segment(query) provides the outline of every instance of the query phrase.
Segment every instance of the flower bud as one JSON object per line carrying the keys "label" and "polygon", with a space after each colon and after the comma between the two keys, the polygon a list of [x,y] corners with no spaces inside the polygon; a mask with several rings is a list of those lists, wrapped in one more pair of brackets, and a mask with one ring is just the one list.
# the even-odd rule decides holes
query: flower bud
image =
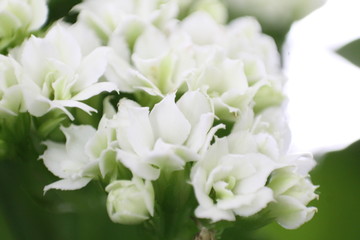
{"label": "flower bud", "polygon": [[274,171],[268,185],[273,190],[275,197],[275,202],[270,205],[270,210],[275,217],[278,223],[285,228],[289,229],[293,229],[298,227],[312,218],[317,210],[315,207],[307,207],[307,204],[319,196],[315,193],[317,186],[314,186],[308,178],[293,172],[293,170],[290,166]]}
{"label": "flower bud", "polygon": [[154,211],[154,192],[153,187],[150,181],[144,181],[139,178],[134,178],[131,180],[118,180],[111,183],[105,188],[108,193],[107,204],[107,209],[109,216],[113,222],[124,224],[138,224],[152,216]]}

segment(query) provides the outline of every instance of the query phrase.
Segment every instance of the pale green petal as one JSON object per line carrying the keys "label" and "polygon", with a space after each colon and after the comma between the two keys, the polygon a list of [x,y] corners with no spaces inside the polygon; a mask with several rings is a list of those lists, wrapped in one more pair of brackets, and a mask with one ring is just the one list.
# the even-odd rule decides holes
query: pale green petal
{"label": "pale green petal", "polygon": [[317,210],[315,207],[307,207],[297,200],[293,198],[285,196],[281,196],[283,197],[277,199],[277,202],[271,205],[271,210],[275,217],[276,215],[276,220],[279,224],[285,228],[290,229],[294,229],[299,227],[306,222],[310,220],[314,215]]}

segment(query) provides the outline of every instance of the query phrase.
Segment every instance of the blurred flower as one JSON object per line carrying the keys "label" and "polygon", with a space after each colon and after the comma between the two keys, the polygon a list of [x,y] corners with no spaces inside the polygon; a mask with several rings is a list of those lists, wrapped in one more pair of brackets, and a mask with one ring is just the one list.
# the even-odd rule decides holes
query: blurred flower
{"label": "blurred flower", "polygon": [[148,1],[122,0],[121,1],[115,0],[106,0],[101,2],[94,0],[87,0],[73,8],[79,12],[78,22],[81,22],[85,24],[95,31],[105,44],[109,41],[109,37],[115,30],[123,32],[129,38],[133,37],[137,30],[138,29],[131,29],[134,25],[131,23],[136,23],[147,24],[151,23],[158,27],[160,27],[167,23],[170,19],[175,17],[177,13],[177,6],[170,1],[146,0]]}
{"label": "blurred flower", "polygon": [[230,12],[233,17],[246,16],[254,16],[260,21],[262,25],[268,29],[279,30],[285,29],[289,27],[291,23],[297,20],[302,18],[323,4],[326,0],[289,0],[285,1],[281,0],[223,0],[227,4]]}
{"label": "blurred flower", "polygon": [[154,192],[153,187],[150,181],[144,181],[139,178],[135,177],[131,180],[118,180],[111,183],[106,187],[106,191],[109,193],[107,199],[107,209],[109,216],[113,222],[124,224],[136,224],[140,223],[145,220],[154,215]]}
{"label": "blurred flower", "polygon": [[0,55],[0,117],[8,115],[15,115],[22,110],[23,106],[21,89],[18,83],[19,79],[21,75],[21,68],[17,62],[12,58]]}
{"label": "blurred flower", "polygon": [[39,29],[45,22],[47,18],[48,10],[46,4],[46,0],[2,0],[0,4],[0,52],[4,49],[10,46],[15,46],[23,41],[24,38],[32,31]]}

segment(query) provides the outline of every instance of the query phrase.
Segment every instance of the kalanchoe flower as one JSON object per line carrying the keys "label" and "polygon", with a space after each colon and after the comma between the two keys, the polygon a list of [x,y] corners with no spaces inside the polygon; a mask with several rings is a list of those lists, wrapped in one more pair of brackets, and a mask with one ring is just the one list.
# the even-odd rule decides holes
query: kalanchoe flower
{"label": "kalanchoe flower", "polygon": [[293,229],[298,227],[312,218],[317,210],[315,207],[307,207],[306,205],[311,201],[318,197],[314,192],[317,187],[312,184],[308,177],[298,174],[293,167],[283,167],[285,168],[278,169],[273,172],[268,185],[274,192],[275,202],[271,203],[269,207],[271,213],[279,224],[285,228]]}
{"label": "kalanchoe flower", "polygon": [[148,108],[141,107],[136,103],[128,100],[124,100],[119,103],[119,111],[113,120],[113,125],[116,129],[119,148],[117,151],[117,155],[121,162],[136,175],[145,179],[154,180],[158,178],[161,171],[165,171],[170,172],[183,169],[186,162],[191,161],[195,161],[199,158],[198,154],[206,150],[215,132],[220,126],[212,128],[214,117],[212,107],[206,96],[198,91],[185,93],[175,104],[175,94],[171,94],[165,97],[162,101],[155,105],[150,113]]}
{"label": "kalanchoe flower", "polygon": [[[129,60],[125,58],[120,54],[113,55],[110,61],[108,70],[105,76],[111,81],[117,83],[121,91],[128,92],[133,92],[143,90],[152,95],[164,96],[168,93],[176,91],[184,85],[186,78],[195,66],[193,51],[186,36],[179,35],[175,34],[169,37],[165,33],[152,26],[148,26],[137,39],[134,45],[133,53],[131,57],[134,66],[131,65]],[[113,44],[118,44],[118,41]],[[112,46],[116,48],[117,45]]]}
{"label": "kalanchoe flower", "polygon": [[280,71],[279,56],[274,41],[270,38],[261,33],[260,25],[252,18],[247,18],[235,21],[228,26],[221,25],[205,12],[195,12],[180,22],[176,22],[165,31],[161,30],[150,25],[144,25],[131,50],[126,52],[126,41],[115,34],[112,37],[110,46],[114,49],[106,75],[109,81],[116,83],[120,91],[129,92],[144,91],[151,95],[163,96],[174,91],[182,92],[200,89],[207,92],[214,102],[216,115],[221,118],[234,121],[238,115],[249,106],[253,106],[256,102],[256,108],[260,110],[272,105],[278,105],[282,100],[282,90],[284,82],[284,78]]}
{"label": "kalanchoe flower", "polygon": [[22,42],[25,37],[32,31],[39,29],[45,22],[47,18],[48,10],[46,4],[46,0],[2,0],[0,4],[0,53],[6,48],[10,46],[14,46]]}
{"label": "kalanchoe flower", "polygon": [[150,181],[146,180],[145,181],[135,176],[132,180],[118,180],[111,183],[106,187],[106,191],[109,193],[107,199],[107,208],[108,214],[112,221],[117,223],[126,224],[137,224],[142,222],[150,217],[154,215],[154,192],[153,187]]}
{"label": "kalanchoe flower", "polygon": [[22,94],[21,89],[18,83],[21,73],[21,68],[17,62],[12,58],[0,55],[0,117],[11,115],[15,115],[22,110],[23,106],[22,99]]}
{"label": "kalanchoe flower", "polygon": [[[226,90],[226,85],[222,87],[222,91],[218,92],[219,97],[215,98],[215,105],[217,114],[222,117],[233,120],[235,118],[225,114],[227,112],[236,115],[243,111],[245,106],[250,104],[250,102],[255,102],[258,109],[263,109],[272,105],[278,105],[283,100],[282,91],[285,79],[281,72],[280,65],[280,57],[273,39],[263,34],[257,21],[253,18],[243,18],[235,20],[225,27],[216,23],[213,19],[203,12],[199,12],[191,15],[182,22],[181,30],[188,33],[194,43],[202,48],[206,47],[204,53],[215,52],[214,56],[207,58],[211,54],[206,54],[204,58],[199,61],[198,69],[202,73],[197,75],[203,77],[211,76],[213,77],[202,82],[204,86],[209,86],[210,81],[221,84],[223,79],[217,75],[213,76],[214,71],[225,72],[224,77],[227,83],[235,83],[237,87],[230,85]],[[194,88],[193,82],[199,82],[197,78],[188,80],[190,89]],[[266,99],[265,103],[261,100]],[[220,60],[221,53],[223,56]],[[207,66],[202,69],[203,65]]]}
{"label": "kalanchoe flower", "polygon": [[272,160],[263,154],[258,153],[234,154],[230,152],[228,138],[217,139],[204,156],[194,167],[191,174],[191,182],[194,188],[195,194],[199,204],[194,214],[199,218],[205,218],[210,219],[214,222],[222,220],[234,221],[236,216],[248,217],[257,213],[266,207],[269,202],[273,201],[273,192],[265,185],[269,176],[276,166]]}
{"label": "kalanchoe flower", "polygon": [[32,37],[22,45],[23,46],[12,53],[22,68],[23,73],[20,80],[26,109],[31,115],[37,116],[41,116],[53,109],[59,109],[64,112],[72,119],[74,118],[66,108],[71,107],[79,108],[89,113],[96,110],[81,102],[104,91],[111,91],[116,90],[116,86],[108,82],[98,82],[105,70],[106,66],[106,55],[108,50],[105,48],[96,48],[90,54],[83,56],[79,43],[75,39],[67,30],[60,25],[56,25],[46,34],[45,38],[40,38]]}
{"label": "kalanchoe flower", "polygon": [[66,144],[49,141],[44,142],[47,148],[44,153],[39,159],[43,159],[45,166],[55,175],[63,179],[45,186],[44,191],[51,189],[72,190],[79,189],[85,186],[90,182],[92,178],[96,177],[98,173],[98,161],[90,157],[85,150],[88,139],[95,135],[95,129],[90,126],[79,126],[73,125],[68,128],[61,128],[66,137]]}
{"label": "kalanchoe flower", "polygon": [[253,110],[249,108],[245,111],[239,117],[233,126],[231,134],[227,137],[230,139],[230,148],[234,153],[243,154],[249,152],[258,152],[268,156],[274,161],[280,164],[282,163],[286,165],[289,164],[287,158],[290,142],[290,131],[286,121],[285,114],[282,108],[278,107],[267,108],[267,109],[257,116],[255,115]]}
{"label": "kalanchoe flower", "polygon": [[170,19],[174,18],[177,14],[178,9],[176,4],[172,1],[166,1],[150,0],[146,1],[126,0],[119,1],[117,0],[108,0],[99,2],[95,0],[87,0],[76,6],[74,9],[79,11],[79,15],[78,22],[81,22],[89,26],[89,28],[93,29],[106,45],[111,34],[116,30],[121,31],[130,38],[136,34],[137,29],[130,29],[135,26],[131,23],[138,22],[147,24],[150,23],[155,25],[153,26],[161,27],[167,23]]}
{"label": "kalanchoe flower", "polygon": [[[306,206],[317,196],[314,192],[316,188],[307,177],[315,162],[310,154],[293,154],[289,152],[290,135],[284,111],[283,90],[285,79],[281,71],[280,58],[273,40],[262,33],[259,23],[252,16],[235,20],[226,25],[222,24],[225,20],[224,8],[220,0],[181,1],[177,0],[104,0],[85,0],[73,9],[80,11],[77,22],[71,26],[64,23],[57,24],[42,38],[31,37],[22,47],[11,51],[10,57],[0,57],[0,80],[4,80],[0,88],[0,110],[9,114],[26,111],[38,118],[55,108],[57,113],[63,111],[73,120],[69,107],[75,107],[90,112],[96,110],[82,102],[105,91],[120,90],[120,100],[116,110],[109,95],[104,102],[103,115],[97,127],[71,125],[61,128],[66,138],[66,143],[44,141],[47,148],[41,157],[49,171],[62,179],[45,187],[45,191],[53,188],[65,190],[79,189],[94,179],[101,181],[108,194],[107,209],[112,221],[123,224],[137,224],[150,219],[148,226],[163,230],[163,211],[169,217],[176,233],[176,219],[183,221],[192,216],[209,220],[210,224],[219,221],[235,221],[238,217],[245,218],[265,213],[287,228],[295,228],[311,218],[317,209]],[[216,233],[216,223],[211,231],[203,226],[198,238],[205,236],[212,238]],[[20,87],[19,101],[11,102],[5,92],[16,92]],[[179,216],[170,216],[170,205],[181,212]],[[193,188],[198,205],[192,199],[191,188]],[[180,202],[172,205],[174,198]],[[169,236],[165,233],[159,239]],[[180,185],[184,190],[177,191]],[[193,214],[189,209],[196,209]]]}

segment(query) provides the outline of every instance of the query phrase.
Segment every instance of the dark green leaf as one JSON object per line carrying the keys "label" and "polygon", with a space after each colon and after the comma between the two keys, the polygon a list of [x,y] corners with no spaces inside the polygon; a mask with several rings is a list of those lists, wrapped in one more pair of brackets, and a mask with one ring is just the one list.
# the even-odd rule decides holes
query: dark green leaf
{"label": "dark green leaf", "polygon": [[346,45],[336,50],[337,53],[352,63],[359,67],[360,67],[360,39],[356,39],[358,40],[353,41]]}

